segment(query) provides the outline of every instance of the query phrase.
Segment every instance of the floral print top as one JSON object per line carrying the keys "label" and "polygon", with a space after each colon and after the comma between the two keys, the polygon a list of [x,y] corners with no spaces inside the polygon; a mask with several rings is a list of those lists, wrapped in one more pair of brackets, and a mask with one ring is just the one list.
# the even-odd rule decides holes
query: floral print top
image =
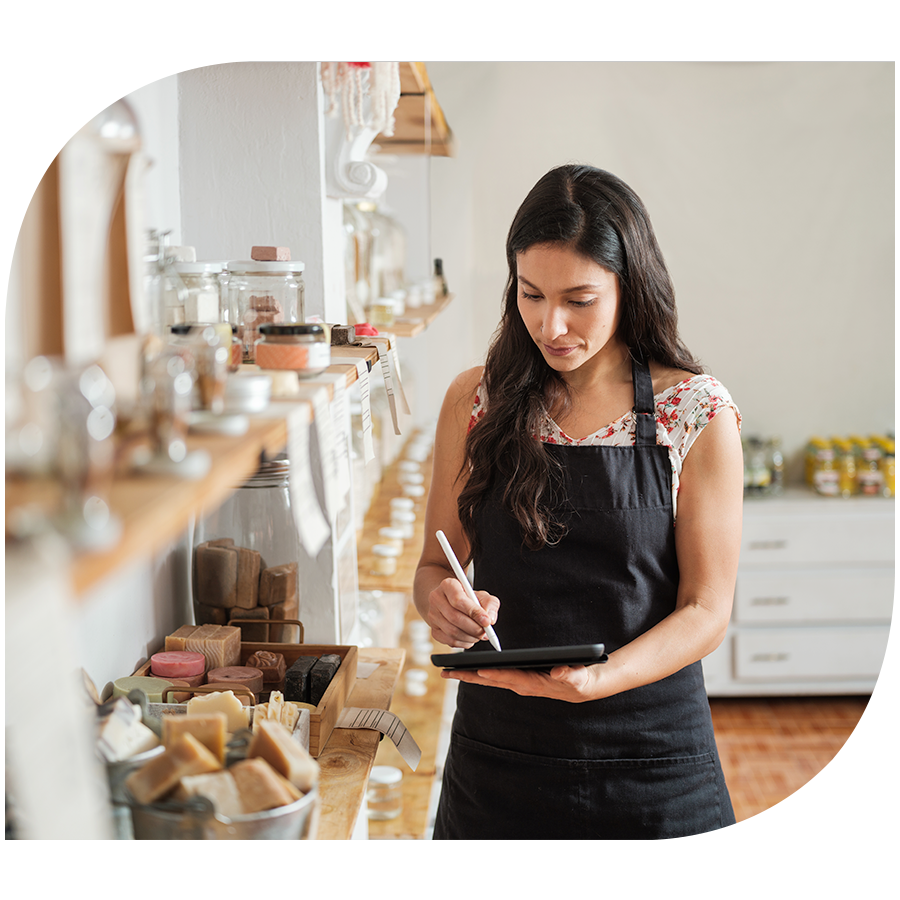
{"label": "floral print top", "polygon": [[[673,514],[676,508],[683,462],[690,448],[705,425],[712,420],[720,409],[728,407],[734,411],[740,430],[741,414],[724,385],[710,375],[701,374],[692,376],[655,395],[656,407],[657,443],[668,447],[672,473]],[[633,410],[592,434],[580,439],[574,439],[565,434],[548,415],[537,438],[548,443],[579,445],[598,445],[621,446],[633,445],[635,440],[635,416]],[[481,382],[477,390],[469,427],[469,431],[484,414],[485,405]]]}

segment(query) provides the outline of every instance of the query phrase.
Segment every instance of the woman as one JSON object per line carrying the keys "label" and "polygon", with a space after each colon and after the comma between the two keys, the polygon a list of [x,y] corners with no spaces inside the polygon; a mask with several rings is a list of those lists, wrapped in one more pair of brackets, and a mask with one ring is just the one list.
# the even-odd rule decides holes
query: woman
{"label": "woman", "polygon": [[[435,839],[532,838],[664,838],[710,831],[736,821],[719,764],[699,660],[722,642],[729,619],[739,551],[743,475],[738,411],[722,384],[703,372],[678,337],[673,289],[646,211],[636,194],[616,176],[584,165],[553,169],[536,184],[516,214],[507,239],[509,275],[502,320],[483,367],[459,375],[448,390],[437,425],[432,486],[426,516],[426,540],[415,578],[415,602],[436,640],[455,648],[488,649],[484,627],[493,624],[504,649],[604,642],[610,659],[603,665],[554,667],[550,672],[512,669],[443,672],[461,682],[435,827]],[[475,605],[453,576],[434,534],[443,529],[460,560],[474,563]]]}

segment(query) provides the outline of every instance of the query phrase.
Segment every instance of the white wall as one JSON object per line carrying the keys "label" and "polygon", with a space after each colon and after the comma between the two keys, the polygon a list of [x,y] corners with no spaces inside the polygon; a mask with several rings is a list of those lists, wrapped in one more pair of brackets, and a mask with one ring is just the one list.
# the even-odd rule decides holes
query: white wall
{"label": "white wall", "polygon": [[443,259],[458,307],[441,326],[453,339],[439,376],[433,376],[429,404],[436,405],[456,371],[481,361],[498,318],[505,277],[505,236],[516,209],[535,181],[551,167],[575,160],[613,171],[636,189],[648,208],[676,285],[682,335],[692,352],[730,389],[744,416],[744,434],[780,434],[787,452],[796,455],[810,435],[894,429],[894,68],[892,63],[429,63],[426,68],[459,145],[457,159],[432,159],[432,250]]}

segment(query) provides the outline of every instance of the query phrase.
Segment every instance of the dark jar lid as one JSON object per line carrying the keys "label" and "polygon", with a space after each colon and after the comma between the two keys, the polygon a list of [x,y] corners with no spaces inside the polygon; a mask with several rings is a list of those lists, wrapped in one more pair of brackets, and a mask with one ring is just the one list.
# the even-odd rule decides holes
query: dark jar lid
{"label": "dark jar lid", "polygon": [[268,323],[259,326],[258,331],[264,335],[282,336],[291,335],[325,335],[324,327],[320,324],[310,323],[276,324]]}

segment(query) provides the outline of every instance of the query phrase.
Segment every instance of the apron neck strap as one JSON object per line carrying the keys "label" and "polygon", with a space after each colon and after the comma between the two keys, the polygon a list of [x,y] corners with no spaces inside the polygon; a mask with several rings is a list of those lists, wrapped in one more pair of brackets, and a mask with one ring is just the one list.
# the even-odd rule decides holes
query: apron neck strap
{"label": "apron neck strap", "polygon": [[633,381],[635,400],[634,409],[636,422],[635,445],[656,445],[656,416],[652,380],[647,362],[641,357],[633,356]]}

